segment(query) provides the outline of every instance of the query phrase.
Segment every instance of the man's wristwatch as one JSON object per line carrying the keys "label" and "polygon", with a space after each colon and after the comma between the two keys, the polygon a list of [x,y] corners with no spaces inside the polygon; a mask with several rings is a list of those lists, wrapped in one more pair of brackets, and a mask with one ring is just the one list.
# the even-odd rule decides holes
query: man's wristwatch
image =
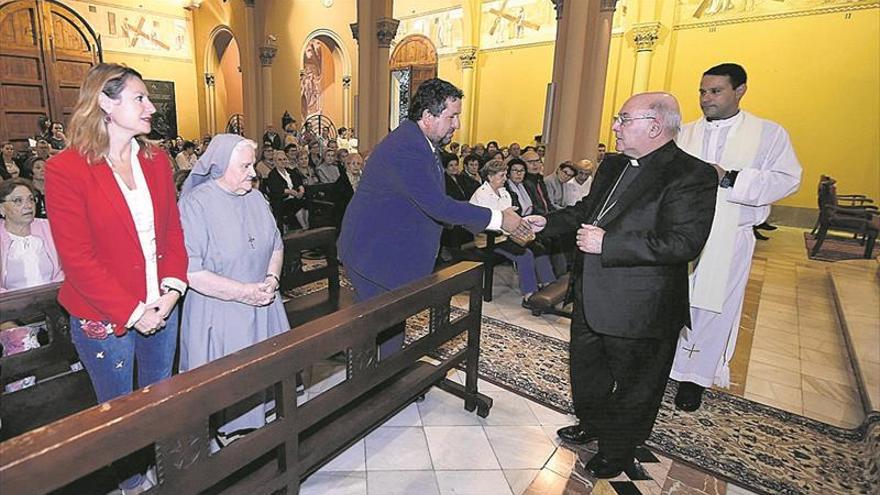
{"label": "man's wristwatch", "polygon": [[729,188],[734,186],[736,178],[739,172],[740,171],[734,170],[728,170],[725,174],[720,181],[719,186],[722,188]]}

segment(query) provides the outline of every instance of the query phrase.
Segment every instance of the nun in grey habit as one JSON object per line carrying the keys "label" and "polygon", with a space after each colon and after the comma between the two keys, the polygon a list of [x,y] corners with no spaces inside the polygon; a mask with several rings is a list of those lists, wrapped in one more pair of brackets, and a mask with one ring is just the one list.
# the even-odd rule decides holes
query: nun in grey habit
{"label": "nun in grey habit", "polygon": [[[189,291],[184,302],[180,336],[181,342],[180,371],[188,371],[281,333],[290,328],[278,289],[283,253],[283,243],[268,204],[259,191],[251,191],[251,180],[255,175],[254,166],[256,143],[237,135],[221,134],[214,137],[182,187],[179,203],[188,258]],[[215,433],[221,445],[249,429],[263,427],[270,402],[259,392],[249,400],[225,410]]]}

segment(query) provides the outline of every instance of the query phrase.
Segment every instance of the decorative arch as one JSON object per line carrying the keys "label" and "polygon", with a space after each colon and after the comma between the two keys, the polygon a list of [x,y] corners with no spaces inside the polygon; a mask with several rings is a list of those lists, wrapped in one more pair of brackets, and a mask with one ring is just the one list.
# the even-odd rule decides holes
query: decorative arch
{"label": "decorative arch", "polygon": [[[334,31],[323,28],[311,31],[305,38],[300,53],[301,69],[300,73],[301,105],[301,115],[304,123],[311,116],[320,114],[347,127],[351,127],[351,110],[352,106],[351,85],[352,61],[343,39]],[[329,54],[328,58],[320,57],[314,60],[316,46],[326,48],[322,53]]]}
{"label": "decorative arch", "polygon": [[389,65],[391,80],[391,129],[396,128],[402,120],[406,118],[412,96],[422,82],[437,77],[438,69],[438,57],[436,48],[430,38],[420,34],[413,34],[403,38],[396,46],[391,56]]}
{"label": "decorative arch", "polygon": [[204,57],[205,77],[204,81],[207,107],[208,127],[210,133],[222,132],[231,116],[243,114],[244,97],[241,70],[240,44],[232,29],[225,25],[218,25],[211,31]]}

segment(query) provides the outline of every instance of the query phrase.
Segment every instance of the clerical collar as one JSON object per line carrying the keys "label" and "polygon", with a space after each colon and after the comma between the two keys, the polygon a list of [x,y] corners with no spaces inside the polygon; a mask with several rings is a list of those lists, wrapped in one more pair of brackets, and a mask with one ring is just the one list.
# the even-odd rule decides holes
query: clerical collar
{"label": "clerical collar", "polygon": [[740,121],[743,117],[743,112],[739,109],[736,114],[726,119],[706,120],[707,127],[712,128],[720,128],[729,127]]}
{"label": "clerical collar", "polygon": [[630,162],[631,166],[635,167],[639,167],[640,165],[637,159],[630,158]]}

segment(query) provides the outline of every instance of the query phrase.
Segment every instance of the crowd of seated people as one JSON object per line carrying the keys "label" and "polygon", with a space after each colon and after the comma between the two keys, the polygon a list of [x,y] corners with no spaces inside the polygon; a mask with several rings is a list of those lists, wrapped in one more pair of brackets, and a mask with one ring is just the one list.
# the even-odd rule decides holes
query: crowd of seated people
{"label": "crowd of seated people", "polygon": [[[596,165],[589,159],[561,162],[553,171],[546,169],[544,160],[546,149],[541,143],[522,147],[517,141],[503,147],[495,140],[472,145],[453,143],[440,151],[447,194],[452,198],[494,208],[515,207],[520,215],[543,215],[576,203],[589,194]],[[495,252],[512,261],[518,273],[523,305],[529,307],[529,299],[533,293],[570,270],[574,243],[574,237],[531,243],[525,249],[496,232]],[[443,233],[439,258],[444,261],[453,259],[451,252],[474,240],[477,247],[485,246],[484,235],[474,236],[462,228],[447,228]],[[605,155],[605,145],[599,144],[598,163]]]}

